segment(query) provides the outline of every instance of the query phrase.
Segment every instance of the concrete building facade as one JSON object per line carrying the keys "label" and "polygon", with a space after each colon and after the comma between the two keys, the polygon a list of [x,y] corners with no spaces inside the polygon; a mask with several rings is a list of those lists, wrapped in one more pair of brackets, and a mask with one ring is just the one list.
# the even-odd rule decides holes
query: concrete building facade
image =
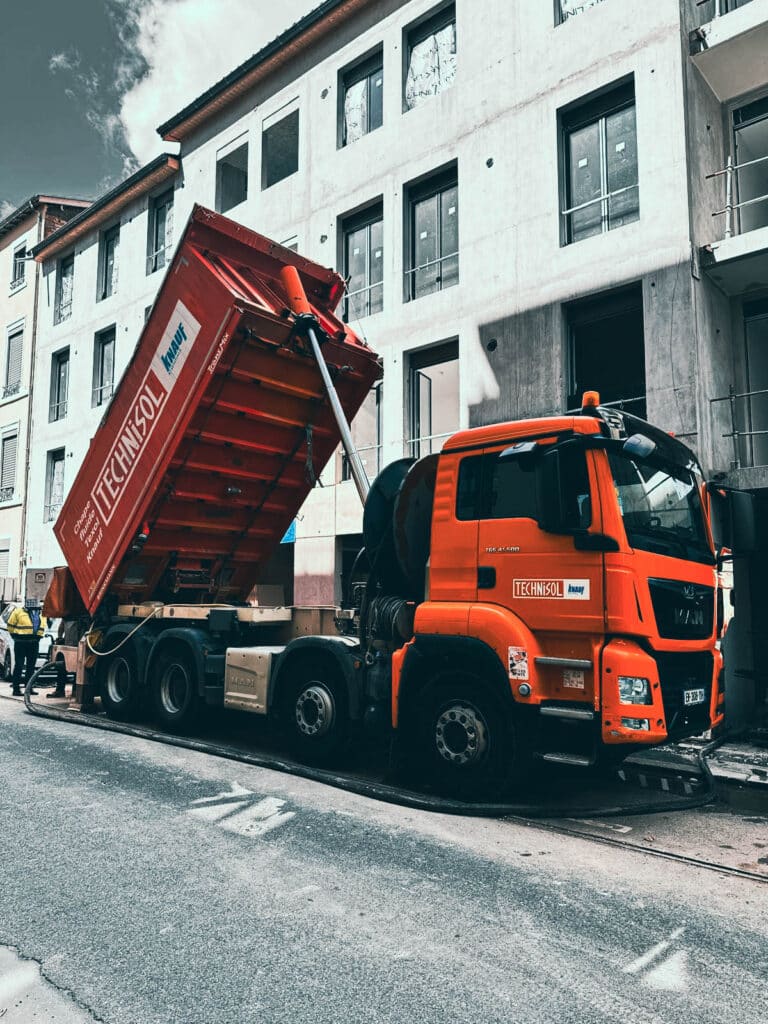
{"label": "concrete building facade", "polygon": [[[348,276],[347,317],[383,357],[384,377],[354,425],[371,476],[391,460],[436,449],[457,428],[573,408],[587,387],[672,431],[696,449],[708,474],[766,496],[768,490],[768,249],[768,48],[768,0],[656,0],[639,10],[632,0],[558,0],[536,4],[495,0],[329,0],[159,128],[162,139],[181,148],[173,219],[181,226],[195,202],[212,207]],[[299,514],[290,556],[284,551],[267,582],[284,582],[296,604],[332,604],[339,600],[362,529],[359,502],[340,455]],[[77,375],[84,423],[76,443],[66,442],[65,488],[98,418],[91,410],[92,354]],[[68,328],[87,347],[112,321],[88,284]],[[39,314],[45,326],[46,363],[66,341],[53,319],[53,253],[49,245]],[[124,291],[127,353],[155,284],[149,275]],[[753,617],[764,612],[758,555],[737,565]],[[49,508],[51,465],[36,458],[29,491],[34,508]],[[747,622],[744,667],[759,692],[759,628]],[[39,399],[32,413],[47,459],[58,444]],[[92,231],[75,255],[96,281],[98,236]],[[50,535],[28,543],[42,565],[57,560],[55,546]],[[71,241],[71,228],[58,239],[57,260]]]}
{"label": "concrete building facade", "polygon": [[0,221],[0,379],[0,597],[6,601],[20,596],[23,590],[24,559],[23,538],[26,510],[29,407],[35,376],[36,314],[39,283],[39,266],[31,257],[32,249],[47,236],[88,205],[87,201],[50,196],[35,195],[27,200]]}

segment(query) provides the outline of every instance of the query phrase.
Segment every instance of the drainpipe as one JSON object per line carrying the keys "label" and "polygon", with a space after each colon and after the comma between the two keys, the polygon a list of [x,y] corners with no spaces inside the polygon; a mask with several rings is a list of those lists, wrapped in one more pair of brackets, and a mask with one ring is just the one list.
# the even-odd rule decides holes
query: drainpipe
{"label": "drainpipe", "polygon": [[[24,597],[26,594],[25,577],[27,557],[27,544],[28,494],[31,461],[32,415],[37,346],[38,303],[42,265],[35,261],[34,302],[32,321],[32,343],[30,357],[30,371],[28,391],[28,407],[25,446],[26,456],[24,491],[22,503],[22,512],[20,546],[20,588],[23,582]],[[47,206],[41,206],[38,212],[37,234],[36,245],[43,241],[45,218]]]}

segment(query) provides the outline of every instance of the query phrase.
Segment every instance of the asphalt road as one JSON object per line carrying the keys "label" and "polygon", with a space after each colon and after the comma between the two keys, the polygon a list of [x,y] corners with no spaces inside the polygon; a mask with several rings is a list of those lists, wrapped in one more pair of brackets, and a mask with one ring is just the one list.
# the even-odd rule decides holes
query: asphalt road
{"label": "asphalt road", "polygon": [[[551,1022],[555,1024],[617,1022],[765,1024],[768,990],[768,886],[510,823],[446,817],[380,804],[298,779],[148,742],[32,718],[16,703],[0,699],[0,858],[0,943],[41,964],[42,973],[68,1003],[72,1016],[37,1014],[30,1021],[98,1019],[114,1024],[203,1024],[393,1022]],[[4,981],[0,956],[0,1016]]]}

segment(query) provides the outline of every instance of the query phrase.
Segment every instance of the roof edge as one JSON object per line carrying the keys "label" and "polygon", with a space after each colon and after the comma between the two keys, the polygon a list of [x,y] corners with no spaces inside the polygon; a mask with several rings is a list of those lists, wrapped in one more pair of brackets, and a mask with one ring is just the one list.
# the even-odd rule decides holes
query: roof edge
{"label": "roof edge", "polygon": [[0,222],[0,238],[4,237],[27,217],[44,205],[62,205],[86,208],[91,204],[91,200],[70,197],[66,197],[38,194],[30,197],[17,206],[9,215]]}

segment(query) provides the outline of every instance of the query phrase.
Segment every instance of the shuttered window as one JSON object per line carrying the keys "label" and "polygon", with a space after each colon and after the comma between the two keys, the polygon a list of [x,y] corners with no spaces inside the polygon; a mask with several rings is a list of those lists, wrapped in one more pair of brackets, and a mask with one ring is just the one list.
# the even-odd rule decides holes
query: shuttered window
{"label": "shuttered window", "polygon": [[5,385],[3,391],[3,397],[7,397],[16,393],[20,390],[22,366],[23,338],[23,331],[18,331],[9,335],[7,344],[6,373]]}
{"label": "shuttered window", "polygon": [[10,538],[0,538],[0,578],[9,576],[10,570]]}
{"label": "shuttered window", "polygon": [[3,436],[0,445],[0,501],[11,501],[14,495],[16,478],[17,449],[18,435],[14,433]]}

